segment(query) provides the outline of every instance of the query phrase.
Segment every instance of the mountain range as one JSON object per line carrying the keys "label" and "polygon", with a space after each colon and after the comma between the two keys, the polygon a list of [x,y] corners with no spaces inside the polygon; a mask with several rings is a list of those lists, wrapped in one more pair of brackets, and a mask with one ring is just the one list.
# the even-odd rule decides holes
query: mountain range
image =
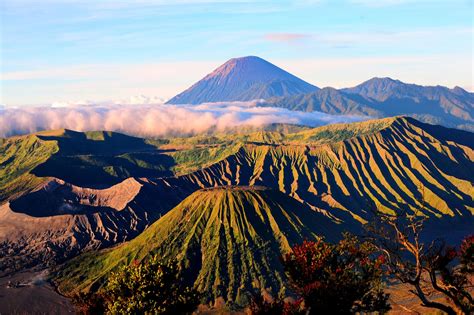
{"label": "mountain range", "polygon": [[[474,133],[422,123],[412,118],[395,117],[348,124],[339,124],[296,131],[265,131],[155,140],[138,138],[110,132],[78,132],[60,130],[2,139],[1,150],[0,258],[1,273],[8,274],[28,268],[52,267],[65,262],[54,277],[62,293],[70,296],[79,290],[96,290],[102,286],[109,272],[134,259],[140,260],[155,252],[165,259],[177,257],[188,280],[204,292],[208,302],[220,298],[230,303],[244,303],[246,295],[257,290],[285,291],[285,279],[278,257],[301,240],[322,236],[330,240],[338,239],[343,231],[360,232],[363,224],[371,220],[375,208],[391,214],[401,210],[415,211],[424,203],[423,213],[428,216],[437,236],[460,237],[473,225]],[[104,249],[122,243],[114,249]]]}
{"label": "mountain range", "polygon": [[320,89],[294,76],[266,61],[258,57],[251,56],[231,59],[188,89],[169,100],[168,104],[197,104],[207,102],[243,101],[258,100],[260,106],[279,107],[306,112],[317,111],[337,115],[361,115],[376,118],[390,117],[398,115],[405,115],[413,117],[424,122],[473,131],[474,127],[474,94],[466,91],[458,86],[452,89],[441,86],[425,86],[404,83],[390,78],[373,78],[352,88],[337,89],[329,87]]}
{"label": "mountain range", "polygon": [[182,278],[201,292],[206,305],[221,300],[232,306],[241,307],[248,304],[250,295],[260,292],[288,296],[288,283],[280,258],[296,244],[321,237],[329,241],[338,241],[344,232],[362,234],[365,225],[373,220],[377,210],[391,215],[405,211],[425,216],[424,234],[429,238],[445,238],[448,243],[457,242],[471,231],[474,223],[474,133],[463,129],[472,130],[473,94],[460,88],[428,87],[405,83],[387,78],[375,78],[349,89],[318,88],[257,57],[245,57],[231,60],[186,91],[170,100],[170,104],[212,102],[251,101],[258,106],[284,107],[290,110],[364,116],[364,121],[315,127],[276,124],[260,127],[241,127],[194,136],[146,139],[109,131],[52,130],[0,139],[0,276],[17,275],[27,270],[49,270],[57,289],[65,296],[102,290],[111,272],[133,262],[140,262],[155,254],[163,260],[177,260]]}

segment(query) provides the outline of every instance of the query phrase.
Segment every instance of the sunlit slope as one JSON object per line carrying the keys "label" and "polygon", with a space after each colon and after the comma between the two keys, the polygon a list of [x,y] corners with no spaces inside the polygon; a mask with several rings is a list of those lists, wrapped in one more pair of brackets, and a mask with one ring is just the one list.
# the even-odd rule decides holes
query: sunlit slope
{"label": "sunlit slope", "polygon": [[143,259],[155,253],[166,259],[178,259],[185,272],[185,278],[190,281],[211,300],[220,297],[230,301],[243,302],[246,293],[270,287],[275,294],[284,289],[284,276],[279,258],[284,253],[289,251],[291,246],[306,239],[312,239],[317,235],[325,235],[328,239],[333,240],[340,237],[340,229],[326,217],[312,210],[280,192],[257,187],[228,187],[200,190],[191,195],[135,239],[115,249],[103,252],[86,254],[75,259],[59,275],[61,290],[66,291],[87,289],[91,286],[99,287],[109,272],[120,265]]}
{"label": "sunlit slope", "polygon": [[336,218],[364,222],[370,218],[372,210],[376,207],[384,211],[392,211],[419,207],[424,198],[426,214],[438,216],[471,214],[474,208],[473,198],[474,158],[474,134],[462,131],[424,124],[409,118],[393,118],[353,124],[328,126],[285,136],[281,144],[247,144],[235,154],[212,166],[182,177],[181,180],[203,187],[230,185],[260,185],[275,188],[314,207],[326,210]]}
{"label": "sunlit slope", "polygon": [[[154,141],[123,136],[111,146],[109,133],[79,133],[65,132],[26,136],[19,142],[14,138],[4,140],[2,148],[6,152],[0,171],[9,176],[0,192],[11,202],[0,206],[0,265],[10,270],[30,264],[48,264],[52,261],[62,261],[86,250],[105,247],[133,238],[195,191],[204,188],[233,185],[246,186],[266,186],[286,194],[315,210],[327,215],[346,229],[356,230],[371,217],[375,207],[387,212],[417,208],[424,197],[425,214],[433,218],[452,217],[452,229],[457,230],[457,223],[473,217],[474,141],[472,133],[424,124],[412,119],[399,117],[358,123],[333,125],[292,133],[279,131],[244,134],[226,134]],[[147,173],[152,175],[123,181],[113,187],[105,181],[93,188],[68,181],[62,183],[56,179],[31,175],[52,161],[63,161],[63,167],[50,167],[48,176],[63,178],[74,174],[83,175],[77,178],[82,181],[104,175],[104,166],[68,162],[80,159],[119,160],[120,164],[112,164],[114,169],[123,164],[123,156],[133,156],[136,162],[126,165],[131,175]],[[114,194],[121,194],[122,189],[133,191],[124,208],[101,203],[82,204],[90,200],[102,200],[98,195],[109,196],[103,189],[110,189]],[[158,162],[142,163],[138,156],[157,156]],[[66,147],[63,139],[56,140],[51,137],[64,137],[63,133],[73,133]],[[171,167],[164,171],[157,170],[168,159],[172,160]],[[179,173],[184,175],[159,176],[154,171]],[[61,146],[77,150],[73,152],[61,151]],[[80,142],[88,143],[86,152],[81,147]],[[123,171],[119,177],[112,177],[114,181],[128,173]],[[135,191],[137,182],[141,187]]]}
{"label": "sunlit slope", "polygon": [[35,135],[29,135],[21,137],[14,137],[6,139],[0,139],[0,203],[10,196],[14,196],[21,192],[30,190],[41,183],[43,180],[29,173],[33,169],[45,161],[58,151],[58,147],[56,143],[42,140]]}
{"label": "sunlit slope", "polygon": [[219,67],[189,88],[171,99],[166,103],[171,104],[198,104],[208,102],[231,101],[249,101],[268,98],[275,96],[284,96],[310,92],[319,89],[272,64],[256,56],[246,56],[248,57],[235,58],[231,59]]}

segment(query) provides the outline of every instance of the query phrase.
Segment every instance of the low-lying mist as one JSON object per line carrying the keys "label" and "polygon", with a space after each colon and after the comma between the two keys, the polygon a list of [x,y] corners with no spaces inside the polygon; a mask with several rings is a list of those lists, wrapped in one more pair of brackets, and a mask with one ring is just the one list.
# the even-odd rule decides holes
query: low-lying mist
{"label": "low-lying mist", "polygon": [[334,123],[360,121],[369,117],[353,116],[331,115],[320,112],[299,112],[280,108],[264,107],[257,107],[257,101],[251,102],[232,102],[208,103],[197,105],[173,105],[159,104],[127,105],[111,103],[107,104],[66,104],[62,103],[60,107],[54,105],[46,106],[0,107],[0,137],[5,137],[36,132],[44,130],[67,129],[82,131],[102,130],[113,131],[144,137],[153,137],[194,135],[214,130],[220,131],[241,126],[259,127],[273,123],[283,123],[316,126]]}

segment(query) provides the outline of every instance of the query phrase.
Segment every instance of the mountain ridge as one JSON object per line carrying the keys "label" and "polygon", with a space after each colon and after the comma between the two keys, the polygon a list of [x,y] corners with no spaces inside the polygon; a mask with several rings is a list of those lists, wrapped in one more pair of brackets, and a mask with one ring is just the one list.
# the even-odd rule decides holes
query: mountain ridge
{"label": "mountain ridge", "polygon": [[[56,280],[61,284],[59,288],[62,292],[70,294],[71,285],[77,291],[100,287],[104,282],[107,273],[135,260],[141,261],[151,254],[159,254],[164,260],[176,258],[188,280],[200,291],[205,293],[206,302],[211,302],[220,297],[245,306],[248,302],[248,296],[254,292],[269,289],[276,295],[286,291],[283,267],[279,261],[280,256],[290,251],[291,246],[307,239],[314,239],[319,235],[325,234],[328,240],[337,240],[340,232],[336,225],[321,214],[315,212],[280,192],[260,187],[216,187],[196,191],[151,226],[137,238],[114,249],[93,253],[92,266],[88,266],[90,256],[74,260],[61,272]],[[94,267],[99,260],[101,268]]]}
{"label": "mountain ridge", "polygon": [[238,58],[232,58],[186,90],[169,100],[167,104],[198,104],[206,102],[255,101],[257,106],[278,107],[306,112],[317,111],[337,115],[361,115],[379,118],[401,115],[408,115],[424,122],[474,131],[474,93],[469,92],[457,86],[451,89],[443,86],[426,86],[408,83],[387,77],[374,77],[354,87],[338,89],[328,87],[321,89],[303,81],[259,57],[253,56]]}
{"label": "mountain ridge", "polygon": [[[473,179],[474,153],[474,133],[428,125],[406,117],[396,117],[357,123],[322,127],[293,134],[262,138],[265,142],[247,142],[237,152],[210,166],[188,174],[160,180],[172,187],[187,187],[191,194],[132,241],[105,251],[87,253],[72,260],[55,278],[64,294],[72,294],[78,290],[96,290],[102,286],[109,272],[136,259],[140,261],[151,254],[158,254],[165,259],[177,259],[191,283],[204,292],[207,303],[221,297],[227,302],[247,304],[242,297],[249,293],[268,289],[274,295],[285,292],[285,282],[281,267],[274,258],[286,252],[281,248],[273,247],[264,255],[243,238],[235,236],[235,231],[264,231],[256,234],[257,238],[276,228],[288,232],[280,222],[276,224],[269,218],[261,221],[271,225],[267,228],[244,228],[238,224],[227,224],[228,221],[247,222],[248,218],[242,210],[253,212],[257,204],[253,201],[234,207],[234,201],[225,199],[226,192],[249,194],[271,192],[270,197],[264,198],[268,204],[283,198],[293,205],[286,208],[296,215],[305,213],[320,216],[316,219],[301,218],[293,222],[302,222],[308,231],[332,239],[337,239],[342,231],[361,233],[362,225],[371,220],[375,209],[389,213],[405,210],[411,212],[420,211],[429,218],[426,222],[426,233],[447,234],[456,241],[474,221]],[[272,206],[269,215],[281,218],[278,208]],[[215,192],[219,197],[199,199]],[[246,257],[255,257],[258,262],[250,263]],[[272,239],[281,239],[278,233]],[[210,226],[208,218],[214,218]],[[270,257],[265,262],[261,257]]]}
{"label": "mountain ridge", "polygon": [[458,87],[453,89],[441,86],[424,86],[413,84],[409,84],[389,78],[379,78],[375,77],[354,87],[341,89],[325,88],[310,93],[283,97],[274,97],[258,104],[258,106],[277,107],[309,112],[316,111],[337,115],[361,115],[379,118],[403,115],[413,117],[424,122],[434,124],[441,124],[445,126],[474,131],[474,94],[466,91]]}
{"label": "mountain ridge", "polygon": [[[156,177],[134,178],[130,187],[134,193],[126,198],[127,206],[118,212],[124,203],[106,203],[104,197],[116,195],[76,185],[71,196],[69,183],[59,190],[46,190],[40,193],[28,189],[9,199],[11,204],[2,204],[0,214],[0,230],[7,238],[0,238],[0,261],[4,267],[34,264],[42,265],[48,261],[61,262],[84,251],[105,247],[133,238],[195,191],[218,186],[264,186],[280,192],[298,201],[301,205],[323,214],[347,229],[356,231],[371,218],[371,211],[376,207],[383,211],[392,213],[401,209],[411,211],[420,207],[420,198],[424,196],[428,205],[423,213],[435,220],[450,217],[467,221],[474,211],[474,203],[472,199],[474,159],[474,133],[425,124],[407,117],[397,117],[347,124],[331,125],[292,133],[270,132],[212,138],[203,143],[200,139],[182,139],[198,147],[174,152],[170,143],[163,144],[170,150],[167,155],[179,164],[197,160],[196,169],[179,175]],[[55,208],[64,201],[74,209],[82,209],[80,213],[57,214]],[[51,214],[45,217],[34,216],[34,209]],[[43,211],[34,204],[51,205]],[[180,147],[184,144],[179,140],[176,144]],[[116,210],[109,207],[120,204]],[[81,165],[71,165],[79,170]]]}

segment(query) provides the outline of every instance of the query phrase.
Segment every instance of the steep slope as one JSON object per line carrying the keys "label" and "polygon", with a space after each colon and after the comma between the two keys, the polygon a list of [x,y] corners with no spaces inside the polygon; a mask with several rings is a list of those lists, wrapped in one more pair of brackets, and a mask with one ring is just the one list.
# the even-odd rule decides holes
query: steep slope
{"label": "steep slope", "polygon": [[[166,146],[193,145],[198,147],[165,153],[175,160],[186,165],[185,169],[198,169],[185,175],[153,178],[135,178],[131,182],[139,182],[140,188],[136,193],[134,184],[130,186],[131,195],[124,194],[120,184],[111,189],[124,197],[123,202],[117,204],[114,193],[106,193],[107,189],[91,189],[63,183],[52,189],[39,188],[11,199],[1,208],[0,225],[4,232],[0,237],[0,257],[10,262],[0,264],[7,268],[17,265],[36,264],[42,265],[66,259],[88,249],[105,247],[133,238],[196,190],[220,186],[263,186],[278,190],[316,211],[325,215],[345,228],[357,231],[363,223],[370,220],[376,207],[387,212],[395,212],[401,209],[413,210],[421,206],[421,199],[426,199],[424,213],[435,221],[450,223],[453,235],[461,222],[472,222],[474,207],[474,133],[423,124],[411,118],[396,117],[350,124],[331,125],[288,134],[277,132],[259,132],[246,135],[171,140]],[[48,220],[54,220],[61,223],[53,224]]]}
{"label": "steep slope", "polygon": [[375,207],[388,212],[404,209],[414,209],[420,206],[422,197],[426,202],[425,213],[433,217],[452,216],[471,216],[474,209],[473,195],[474,169],[474,134],[421,123],[411,118],[390,118],[359,123],[328,126],[289,135],[279,144],[249,144],[243,147],[235,154],[207,168],[182,177],[181,180],[200,187],[231,185],[258,185],[275,188],[318,209],[327,211],[329,215],[353,225],[369,220]]}
{"label": "steep slope", "polygon": [[236,58],[230,60],[196,83],[188,89],[169,100],[168,104],[197,104],[207,102],[232,101],[247,101],[259,99],[263,99],[275,96],[282,96],[306,93],[317,90],[316,87],[298,78],[270,63],[258,57],[252,56]]}
{"label": "steep slope", "polygon": [[270,98],[258,106],[280,107],[302,111],[319,111],[331,114],[342,115],[366,115],[380,118],[401,115],[407,115],[428,123],[445,125],[445,126],[474,131],[474,95],[458,87],[451,89],[440,86],[423,86],[405,83],[388,78],[373,78],[355,87],[338,90],[331,88],[326,88],[306,94],[282,97]]}
{"label": "steep slope", "polygon": [[340,229],[326,217],[313,211],[280,192],[257,187],[219,187],[219,188],[199,190],[188,197],[161,219],[132,241],[112,250],[89,254],[74,260],[60,273],[57,280],[61,283],[60,290],[64,291],[88,289],[102,284],[111,270],[116,270],[118,266],[147,258],[151,254],[158,254],[165,259],[177,259],[183,269],[187,279],[210,300],[222,297],[226,300],[244,304],[246,293],[270,288],[274,294],[285,290],[284,275],[279,257],[290,250],[291,246],[306,239],[313,239],[318,235],[325,235],[332,240],[339,238]]}

